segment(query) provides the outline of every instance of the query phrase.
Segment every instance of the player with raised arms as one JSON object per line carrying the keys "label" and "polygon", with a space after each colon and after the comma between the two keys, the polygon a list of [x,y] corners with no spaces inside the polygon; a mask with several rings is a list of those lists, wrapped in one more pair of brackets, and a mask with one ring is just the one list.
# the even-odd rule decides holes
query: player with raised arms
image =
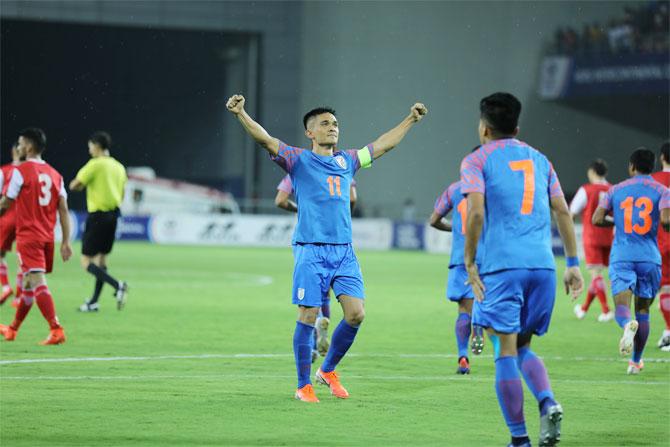
{"label": "player with raised arms", "polygon": [[[607,194],[602,197],[592,219],[595,225],[607,225],[606,214],[612,211],[614,216],[615,236],[610,258],[609,272],[615,304],[615,320],[624,331],[619,343],[619,351],[623,356],[632,354],[627,370],[627,374],[639,374],[643,367],[642,355],[650,332],[649,309],[660,287],[661,281],[661,256],[657,243],[657,232],[660,223],[666,231],[670,231],[670,190],[654,180],[651,174],[654,168],[655,156],[653,152],[645,148],[638,148],[631,154],[628,168],[630,178],[611,187]],[[630,306],[634,294],[635,318],[632,320]]]}
{"label": "player with raised arms", "polygon": [[21,324],[27,315],[35,301],[50,328],[50,335],[40,344],[47,345],[61,344],[66,341],[64,331],[57,318],[53,298],[47,285],[45,274],[52,272],[54,251],[54,229],[58,214],[62,232],[62,239],[60,253],[63,260],[67,261],[73,253],[70,244],[70,222],[67,203],[67,195],[61,175],[40,157],[46,148],[46,137],[43,131],[37,128],[29,128],[21,131],[18,142],[27,159],[13,171],[7,190],[7,194],[0,199],[0,215],[15,203],[17,228],[17,254],[24,277],[24,288],[14,321],[8,326],[0,324],[0,332],[7,341],[13,341]]}
{"label": "player with raised arms", "polygon": [[332,109],[320,108],[311,110],[303,118],[305,134],[312,144],[311,150],[289,146],[272,136],[249,116],[244,109],[245,97],[236,94],[227,101],[227,109],[236,116],[248,134],[269,153],[270,157],[291,176],[298,204],[298,220],[293,239],[294,265],[292,301],[299,309],[293,340],[293,344],[298,380],[298,387],[295,398],[307,402],[318,402],[310,380],[311,364],[311,339],[316,319],[325,294],[332,287],[344,313],[344,318],[333,332],[331,345],[322,365],[316,373],[316,381],[328,386],[332,394],[339,398],[346,398],[350,395],[342,385],[335,369],[352,344],[365,315],[363,282],[360,267],[352,248],[350,200],[349,193],[353,176],[360,167],[371,167],[372,162],[399,144],[411,128],[427,114],[427,108],[418,102],[411,107],[409,115],[398,125],[361,149],[342,151],[337,149],[339,133],[338,121]]}
{"label": "player with raised arms", "polygon": [[[563,409],[555,400],[544,363],[530,348],[532,335],[544,335],[548,329],[555,299],[556,285],[555,261],[552,250],[551,215],[553,211],[567,256],[567,267],[564,277],[565,288],[576,298],[582,291],[583,281],[579,268],[573,222],[557,176],[549,160],[540,152],[516,138],[522,103],[510,93],[496,93],[480,100],[479,134],[482,147],[463,160],[461,167],[461,190],[468,200],[464,261],[476,300],[473,311],[473,323],[487,329],[493,342],[495,362],[495,387],[500,407],[512,437],[510,446],[531,446],[524,419],[521,374],[539,404],[540,414],[540,446],[552,446],[559,442]],[[475,264],[480,238],[484,253],[480,268]]]}
{"label": "player with raised arms", "polygon": [[[324,297],[315,325],[315,348],[312,354],[312,364],[316,359],[317,355],[325,356],[330,345],[328,337],[328,330],[330,323],[330,296],[329,291]],[[290,175],[286,174],[277,186],[277,193],[275,197],[275,205],[280,208],[292,212],[297,212],[297,203],[290,199],[294,192],[293,186]],[[356,181],[352,178],[350,189],[350,210],[353,212],[357,199],[357,194]],[[330,113],[335,112],[331,110]]]}
{"label": "player with raised arms", "polygon": [[[446,293],[447,299],[458,304],[458,314],[455,324],[455,332],[458,354],[458,365],[456,373],[465,375],[470,373],[470,365],[467,353],[469,340],[472,332],[471,350],[476,356],[483,351],[483,329],[479,326],[472,327],[471,319],[474,295],[471,288],[467,283],[467,273],[463,259],[463,254],[465,239],[465,228],[467,212],[467,200],[461,192],[461,182],[457,181],[451,184],[436,200],[433,211],[429,219],[429,224],[438,230],[452,232],[452,240]],[[451,222],[446,221],[444,217],[454,210]],[[479,149],[478,145],[473,151]],[[481,256],[481,250],[477,254]]]}

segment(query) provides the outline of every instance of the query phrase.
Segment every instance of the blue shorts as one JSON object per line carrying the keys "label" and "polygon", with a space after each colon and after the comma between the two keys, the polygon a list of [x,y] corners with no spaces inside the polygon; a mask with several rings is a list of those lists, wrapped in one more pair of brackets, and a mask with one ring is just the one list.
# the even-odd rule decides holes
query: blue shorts
{"label": "blue shorts", "polygon": [[338,245],[332,244],[294,244],[293,251],[295,264],[293,278],[292,303],[298,305],[309,307],[318,307],[328,300],[329,289],[332,288],[336,297],[343,295],[364,299],[364,287],[360,267],[351,244]]}
{"label": "blue shorts", "polygon": [[554,270],[546,269],[510,269],[482,275],[482,280],[485,287],[485,296],[482,302],[475,301],[473,312],[473,323],[487,328],[491,328],[500,333],[518,333],[542,335],[547,332],[551,319],[556,293],[556,274]]}
{"label": "blue shorts", "polygon": [[631,290],[636,297],[648,299],[653,299],[660,288],[661,284],[661,266],[650,262],[617,262],[609,265],[609,274],[612,290],[612,294],[615,295],[627,290]]}
{"label": "blue shorts", "polygon": [[469,284],[464,284],[468,279],[467,271],[464,265],[456,265],[449,268],[449,272],[447,282],[447,287],[446,296],[450,301],[457,302],[463,299],[473,299],[474,295]]}

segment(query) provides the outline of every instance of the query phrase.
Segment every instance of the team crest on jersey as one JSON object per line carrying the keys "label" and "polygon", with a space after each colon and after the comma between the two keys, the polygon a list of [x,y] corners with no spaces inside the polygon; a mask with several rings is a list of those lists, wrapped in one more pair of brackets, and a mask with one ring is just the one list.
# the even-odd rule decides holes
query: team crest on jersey
{"label": "team crest on jersey", "polygon": [[305,295],[305,289],[303,288],[298,288],[297,291],[297,296],[298,300],[303,300]]}
{"label": "team crest on jersey", "polygon": [[347,163],[343,156],[339,156],[339,155],[335,157],[334,157],[336,162],[342,169],[346,169],[347,167]]}

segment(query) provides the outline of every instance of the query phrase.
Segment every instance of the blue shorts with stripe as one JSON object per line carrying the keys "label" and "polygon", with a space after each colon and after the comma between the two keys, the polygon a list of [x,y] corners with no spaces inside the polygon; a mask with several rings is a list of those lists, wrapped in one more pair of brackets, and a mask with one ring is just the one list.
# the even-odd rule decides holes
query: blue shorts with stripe
{"label": "blue shorts with stripe", "polygon": [[662,270],[660,265],[649,262],[616,262],[609,265],[609,273],[613,295],[616,295],[626,290],[631,290],[636,297],[648,299],[654,299],[661,285],[661,277]]}
{"label": "blue shorts with stripe", "polygon": [[471,286],[465,283],[468,279],[467,271],[464,265],[455,265],[449,268],[446,296],[450,301],[457,302],[463,299],[473,299],[474,295]]}
{"label": "blue shorts with stripe", "polygon": [[483,302],[475,301],[473,311],[473,324],[479,325],[486,328],[491,328],[500,333],[533,333],[540,336],[548,331],[556,295],[556,274],[554,270],[548,269],[509,269],[482,275],[482,281],[486,289]]}
{"label": "blue shorts with stripe", "polygon": [[297,305],[309,307],[319,307],[329,299],[329,289],[332,288],[336,297],[343,295],[364,299],[364,287],[360,267],[351,244],[293,244],[294,264],[292,303]]}

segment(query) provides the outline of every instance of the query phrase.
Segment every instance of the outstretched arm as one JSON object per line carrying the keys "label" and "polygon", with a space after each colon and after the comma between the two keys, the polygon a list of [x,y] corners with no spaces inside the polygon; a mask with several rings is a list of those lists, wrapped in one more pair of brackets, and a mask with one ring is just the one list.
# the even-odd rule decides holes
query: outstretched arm
{"label": "outstretched arm", "polygon": [[71,227],[66,197],[59,197],[58,210],[61,228],[62,230],[62,240],[60,250],[63,261],[67,261],[71,257],[72,253],[70,242],[70,235]]}
{"label": "outstretched arm", "polygon": [[577,254],[577,246],[572,216],[563,195],[551,197],[551,205],[561,238],[563,242],[565,254],[568,264],[564,276],[564,282],[566,293],[569,293],[575,299],[582,293],[583,287],[583,279],[578,265]]}
{"label": "outstretched arm", "polygon": [[398,145],[415,123],[419,122],[428,112],[427,108],[422,103],[415,103],[412,107],[409,115],[395,127],[382,135],[373,142],[373,158],[376,159],[380,157]]}
{"label": "outstretched arm", "polygon": [[259,124],[250,117],[244,109],[245,99],[242,95],[233,95],[227,102],[226,106],[228,110],[236,116],[248,134],[260,145],[268,151],[271,155],[275,156],[278,154],[279,146],[279,140],[273,137]]}
{"label": "outstretched arm", "polygon": [[467,197],[467,201],[468,207],[467,212],[465,242],[464,255],[464,261],[468,275],[468,282],[472,288],[474,296],[480,303],[484,298],[484,292],[485,288],[478,272],[478,268],[475,262],[476,256],[476,251],[483,227],[484,220],[485,204],[484,194],[477,192],[470,192]]}

